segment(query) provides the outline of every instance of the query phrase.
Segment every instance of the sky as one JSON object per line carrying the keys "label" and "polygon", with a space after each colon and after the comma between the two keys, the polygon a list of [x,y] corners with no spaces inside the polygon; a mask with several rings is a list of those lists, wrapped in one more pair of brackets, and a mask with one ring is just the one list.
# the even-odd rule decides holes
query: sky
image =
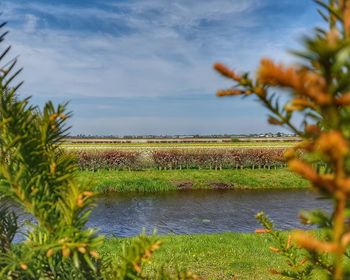
{"label": "sky", "polygon": [[268,125],[266,121],[267,111],[252,98],[219,98],[215,96],[216,90],[229,87],[230,83],[213,71],[212,66],[215,62],[222,62],[239,72],[254,71],[262,57],[269,57],[277,61],[293,63],[295,59],[287,51],[300,48],[301,38],[321,22],[313,0],[61,0],[0,0],[1,19],[8,21],[9,34],[6,41],[13,46],[11,55],[19,57],[19,63],[24,69],[21,77],[25,82],[19,93],[24,96],[32,96],[32,102],[41,105],[49,99],[56,103],[69,101],[69,110],[73,112],[71,134],[110,135],[136,135],[225,134],[257,133],[283,131],[279,128]]}

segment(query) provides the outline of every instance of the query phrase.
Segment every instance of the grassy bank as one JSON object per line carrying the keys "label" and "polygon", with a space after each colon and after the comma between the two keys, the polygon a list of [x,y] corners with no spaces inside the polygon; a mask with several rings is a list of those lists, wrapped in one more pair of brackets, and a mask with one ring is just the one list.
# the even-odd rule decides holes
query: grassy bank
{"label": "grassy bank", "polygon": [[[269,279],[273,277],[268,271],[271,267],[279,269],[283,263],[283,259],[278,255],[273,253],[268,249],[271,245],[271,241],[267,235],[246,234],[238,233],[225,233],[221,234],[208,234],[188,235],[164,236],[159,238],[164,242],[163,246],[155,253],[151,262],[145,269],[149,272],[158,268],[163,264],[168,271],[187,269],[202,277],[202,279],[248,279]],[[119,251],[123,242],[129,242],[131,239],[109,239],[102,249],[102,254],[110,254]],[[275,277],[272,279],[279,279],[279,277]]]}
{"label": "grassy bank", "polygon": [[116,191],[121,192],[133,191],[142,192],[150,192],[165,191],[185,189],[240,189],[244,188],[257,189],[278,188],[283,189],[294,188],[306,188],[307,182],[286,169],[271,169],[273,170],[264,169],[255,170],[245,169],[241,170],[158,170],[136,171],[110,171],[102,170],[94,172],[88,171],[83,171],[79,172],[79,177],[83,182],[86,189],[98,192]]}

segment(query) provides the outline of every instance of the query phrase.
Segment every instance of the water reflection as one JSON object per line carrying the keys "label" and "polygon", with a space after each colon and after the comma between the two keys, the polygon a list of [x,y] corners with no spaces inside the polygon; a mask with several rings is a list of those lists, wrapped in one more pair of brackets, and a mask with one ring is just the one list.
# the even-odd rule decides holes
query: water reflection
{"label": "water reflection", "polygon": [[170,233],[179,234],[204,233],[227,232],[251,232],[260,227],[254,217],[257,212],[263,210],[271,217],[280,228],[287,229],[301,227],[298,220],[298,213],[300,209],[311,209],[318,208],[330,211],[332,202],[320,198],[316,195],[304,190],[292,191],[253,191],[192,191],[146,194],[121,194],[117,193],[101,196],[98,200],[98,205],[92,214],[88,226],[100,228],[100,232],[108,236],[130,236],[137,235],[144,229],[150,234],[155,228],[159,234],[166,234]]}

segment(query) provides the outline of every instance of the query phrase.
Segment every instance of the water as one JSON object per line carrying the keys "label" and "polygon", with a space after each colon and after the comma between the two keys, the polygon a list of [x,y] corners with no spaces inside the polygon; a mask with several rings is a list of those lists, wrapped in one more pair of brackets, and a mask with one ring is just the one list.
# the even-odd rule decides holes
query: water
{"label": "water", "polygon": [[138,235],[144,228],[147,233],[152,233],[155,228],[158,234],[182,234],[205,233],[236,232],[252,232],[257,228],[261,227],[254,217],[257,212],[265,211],[280,229],[301,228],[298,215],[300,209],[313,209],[317,208],[330,211],[331,207],[331,202],[305,190],[261,191],[240,191],[236,190],[216,191],[191,191],[145,194],[132,194],[112,193],[102,196],[98,200],[98,205],[92,214],[88,226],[99,228],[101,233],[107,236],[115,236],[124,237]]}

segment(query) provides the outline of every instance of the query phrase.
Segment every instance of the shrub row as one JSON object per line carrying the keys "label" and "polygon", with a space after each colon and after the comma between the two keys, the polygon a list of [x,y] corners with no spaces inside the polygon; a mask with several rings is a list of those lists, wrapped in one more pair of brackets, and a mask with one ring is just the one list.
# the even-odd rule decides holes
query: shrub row
{"label": "shrub row", "polygon": [[129,151],[109,150],[107,151],[82,151],[73,153],[77,161],[78,167],[82,170],[86,170],[95,171],[101,169],[106,169],[125,170],[123,169],[131,170],[140,168],[140,152]]}
{"label": "shrub row", "polygon": [[254,168],[279,166],[284,164],[283,149],[235,149],[233,150],[212,150],[190,151],[181,151],[177,150],[165,151],[154,151],[152,154],[153,161],[155,162],[156,167],[163,169],[201,168],[206,169],[240,168]]}
{"label": "shrub row", "polygon": [[284,166],[285,162],[283,157],[284,149],[280,148],[268,149],[260,149],[252,148],[250,149],[228,149],[224,150],[220,149],[200,150],[182,150],[178,149],[166,150],[155,150],[148,153],[133,151],[107,150],[105,151],[82,151],[74,153],[78,164],[79,168],[83,170],[90,170],[94,171],[99,169],[120,170],[139,170],[151,168],[164,169],[219,169],[242,168],[267,168]]}

